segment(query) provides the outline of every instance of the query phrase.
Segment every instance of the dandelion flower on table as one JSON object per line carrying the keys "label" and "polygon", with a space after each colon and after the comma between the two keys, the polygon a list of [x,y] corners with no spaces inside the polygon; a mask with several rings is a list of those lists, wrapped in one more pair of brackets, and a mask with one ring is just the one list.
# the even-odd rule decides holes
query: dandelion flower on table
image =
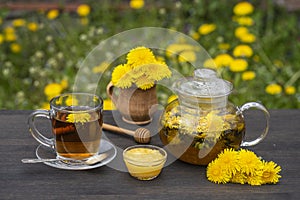
{"label": "dandelion flower on table", "polygon": [[228,174],[233,175],[240,171],[240,166],[238,164],[238,152],[233,149],[226,149],[218,155],[218,162]]}
{"label": "dandelion flower on table", "polygon": [[213,160],[207,167],[207,173],[206,171],[207,178],[209,181],[220,184],[220,183],[224,183],[222,184],[229,182],[231,177],[230,176],[227,172],[227,171],[223,169],[222,165],[217,160]]}
{"label": "dandelion flower on table", "polygon": [[247,183],[247,177],[244,173],[238,172],[234,174],[231,179],[230,182],[234,183],[245,184]]}
{"label": "dandelion flower on table", "polygon": [[275,184],[279,182],[279,178],[281,178],[281,176],[279,174],[281,170],[281,167],[277,165],[277,164],[272,161],[268,162],[263,162],[262,172],[261,177],[263,183],[268,184]]}
{"label": "dandelion flower on table", "polygon": [[262,185],[263,182],[261,178],[261,171],[257,170],[258,171],[254,174],[251,174],[247,175],[246,182],[250,185],[254,186],[258,186]]}
{"label": "dandelion flower on table", "polygon": [[254,152],[248,150],[242,149],[241,149],[238,156],[239,158],[239,162],[240,170],[241,172],[246,174],[247,175],[253,175],[255,174],[257,169],[261,166],[262,162],[257,156]]}

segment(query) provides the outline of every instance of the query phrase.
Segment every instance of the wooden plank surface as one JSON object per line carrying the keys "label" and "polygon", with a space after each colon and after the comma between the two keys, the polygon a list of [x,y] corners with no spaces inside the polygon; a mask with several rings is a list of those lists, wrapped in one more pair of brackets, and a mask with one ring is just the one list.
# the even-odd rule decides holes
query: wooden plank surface
{"label": "wooden plank surface", "polygon": [[[179,161],[173,163],[164,168],[162,174],[152,181],[139,181],[130,177],[128,173],[116,170],[109,166],[83,171],[71,171],[52,168],[43,164],[21,164],[21,158],[35,158],[35,148],[39,145],[31,136],[28,130],[26,121],[30,111],[0,111],[0,199],[116,199],[237,199],[241,200],[246,199],[297,199],[300,195],[300,181],[299,177],[300,161],[300,110],[271,110],[271,125],[269,133],[265,140],[256,146],[249,148],[266,160],[272,160],[282,166],[281,179],[278,185],[272,185],[254,186],[234,184],[217,185],[206,180],[206,167],[192,165]],[[259,132],[261,128],[260,124],[262,120],[260,113],[254,112],[249,112],[244,115],[247,119],[247,130],[249,135]],[[121,150],[130,145],[136,144],[132,138],[114,133],[106,132],[106,136]],[[111,112],[105,112],[105,121],[113,124]],[[43,131],[49,131],[49,122],[41,121]],[[150,143],[157,145],[161,145],[159,138],[156,134]],[[156,127],[158,115],[151,125]],[[114,161],[122,158],[120,151]],[[149,126],[153,131],[157,128]],[[125,125],[129,128],[134,128],[133,126]],[[120,117],[116,113],[115,117]]]}

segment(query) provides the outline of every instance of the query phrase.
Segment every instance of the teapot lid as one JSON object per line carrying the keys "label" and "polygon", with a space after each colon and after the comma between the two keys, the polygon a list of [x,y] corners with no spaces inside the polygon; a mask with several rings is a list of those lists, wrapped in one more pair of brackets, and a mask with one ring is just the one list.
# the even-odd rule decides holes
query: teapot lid
{"label": "teapot lid", "polygon": [[229,82],[223,79],[217,77],[217,75],[215,71],[210,69],[198,69],[194,71],[194,76],[192,77],[180,79],[180,80],[174,83],[173,87],[175,91],[182,95],[186,96],[190,96],[202,98],[215,98],[227,96],[231,93],[232,89],[232,84]]}

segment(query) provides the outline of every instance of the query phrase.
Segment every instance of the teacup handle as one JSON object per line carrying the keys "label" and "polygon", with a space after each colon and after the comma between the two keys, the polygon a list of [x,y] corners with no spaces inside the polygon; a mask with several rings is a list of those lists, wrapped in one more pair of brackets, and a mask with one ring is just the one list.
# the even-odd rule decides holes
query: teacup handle
{"label": "teacup handle", "polygon": [[109,83],[106,88],[106,92],[108,96],[112,101],[114,104],[115,105],[117,105],[118,97],[115,95],[113,93],[114,86],[112,82],[109,82]]}
{"label": "teacup handle", "polygon": [[241,106],[240,110],[242,113],[247,110],[253,108],[263,111],[264,114],[266,119],[266,126],[264,130],[260,136],[256,139],[251,141],[242,141],[241,145],[239,146],[253,146],[261,142],[266,136],[268,132],[269,128],[269,121],[270,115],[267,109],[261,104],[254,102],[248,102],[250,103],[245,103],[245,104]]}
{"label": "teacup handle", "polygon": [[50,111],[44,110],[38,110],[36,111],[35,111],[31,114],[30,114],[28,118],[28,122],[29,130],[34,138],[40,143],[45,146],[52,148],[54,148],[54,142],[53,140],[46,137],[42,134],[40,133],[36,127],[35,123],[35,119],[39,117],[40,118],[44,118],[51,119],[50,115]]}

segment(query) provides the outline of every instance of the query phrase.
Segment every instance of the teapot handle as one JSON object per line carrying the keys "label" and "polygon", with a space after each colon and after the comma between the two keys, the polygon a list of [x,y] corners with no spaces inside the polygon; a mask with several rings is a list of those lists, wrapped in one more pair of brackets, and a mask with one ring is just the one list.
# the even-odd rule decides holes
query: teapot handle
{"label": "teapot handle", "polygon": [[114,104],[115,105],[117,106],[118,97],[115,95],[113,93],[114,86],[112,82],[109,82],[109,83],[106,88],[106,92],[108,96],[112,101]]}
{"label": "teapot handle", "polygon": [[247,142],[243,140],[240,146],[253,146],[261,142],[266,136],[268,132],[269,128],[269,121],[270,115],[267,109],[261,104],[254,102],[248,102],[250,103],[245,103],[245,104],[241,106],[240,110],[242,113],[247,110],[251,108],[254,108],[263,111],[264,114],[266,119],[266,126],[264,130],[260,136],[256,139],[252,141]]}

